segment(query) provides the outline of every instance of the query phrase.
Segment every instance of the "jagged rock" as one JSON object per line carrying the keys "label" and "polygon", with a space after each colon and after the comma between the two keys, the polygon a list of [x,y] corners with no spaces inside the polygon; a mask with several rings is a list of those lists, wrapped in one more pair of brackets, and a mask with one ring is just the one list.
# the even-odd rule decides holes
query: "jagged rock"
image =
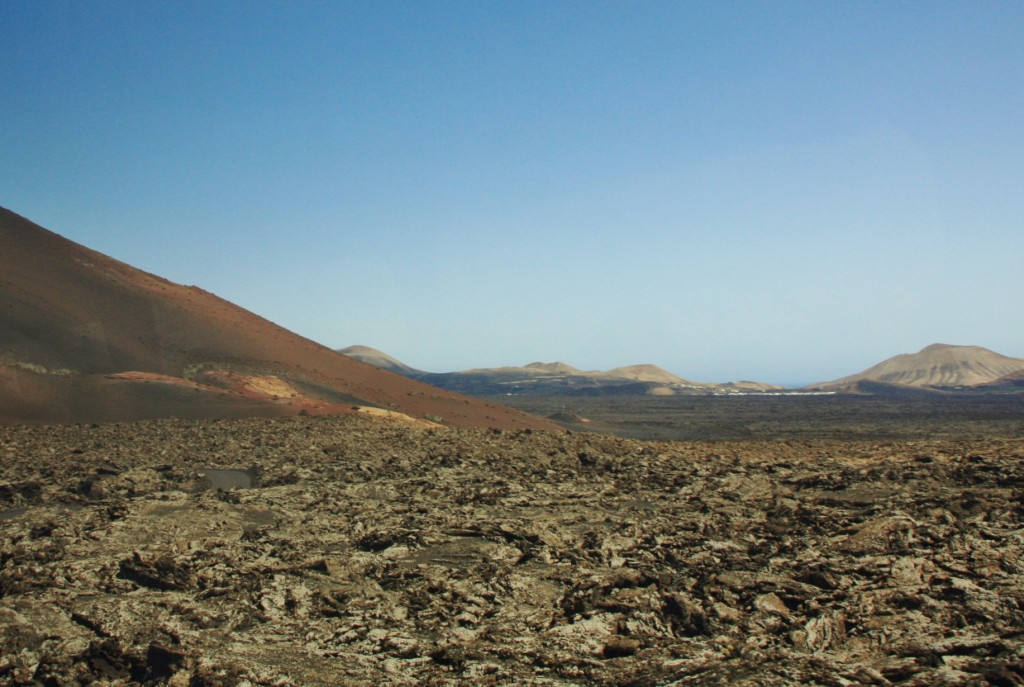
{"label": "jagged rock", "polygon": [[[647,443],[604,436],[423,428],[351,417],[207,422],[166,421],[119,425],[0,428],[4,480],[0,485],[0,685],[142,684],[184,687],[363,684],[859,685],[1024,685],[1024,460],[1024,442],[1020,438],[876,443],[872,441]],[[252,476],[212,488],[200,475]]]}

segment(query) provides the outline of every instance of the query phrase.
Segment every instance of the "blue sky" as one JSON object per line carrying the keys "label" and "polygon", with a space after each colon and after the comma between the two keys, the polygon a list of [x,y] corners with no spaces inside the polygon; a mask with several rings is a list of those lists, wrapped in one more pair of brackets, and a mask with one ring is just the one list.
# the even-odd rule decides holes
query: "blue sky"
{"label": "blue sky", "polygon": [[649,361],[693,380],[801,383],[835,378],[934,342],[976,344],[1024,358],[1024,118],[1024,2],[461,2],[0,2],[0,204],[67,237],[173,281],[198,285],[332,348],[367,343],[430,372],[558,360],[591,370]]}

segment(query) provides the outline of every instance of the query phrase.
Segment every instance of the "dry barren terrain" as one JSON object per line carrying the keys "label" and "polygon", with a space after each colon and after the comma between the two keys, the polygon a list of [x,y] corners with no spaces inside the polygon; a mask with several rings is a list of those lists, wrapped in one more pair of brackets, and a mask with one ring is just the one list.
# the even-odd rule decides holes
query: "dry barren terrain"
{"label": "dry barren terrain", "polygon": [[799,395],[787,396],[755,395],[715,397],[587,397],[573,396],[551,397],[512,396],[492,397],[495,403],[502,402],[529,413],[551,417],[570,429],[611,433],[632,438],[662,440],[776,440],[851,439],[855,440],[971,439],[993,436],[1024,437],[1024,393],[971,393],[949,394],[930,393],[904,396],[834,395]]}
{"label": "dry barren terrain", "polygon": [[444,420],[449,426],[554,429],[554,425],[493,404],[447,392],[356,361],[279,326],[199,288],[173,283],[68,240],[0,207],[0,423],[114,422],[169,417],[211,418],[353,413],[353,405],[380,408],[428,421]]}
{"label": "dry barren terrain", "polygon": [[480,685],[1024,685],[1024,440],[1018,437],[653,443],[591,434],[425,428],[363,416],[225,421],[153,421],[124,424],[0,428],[0,685]]}

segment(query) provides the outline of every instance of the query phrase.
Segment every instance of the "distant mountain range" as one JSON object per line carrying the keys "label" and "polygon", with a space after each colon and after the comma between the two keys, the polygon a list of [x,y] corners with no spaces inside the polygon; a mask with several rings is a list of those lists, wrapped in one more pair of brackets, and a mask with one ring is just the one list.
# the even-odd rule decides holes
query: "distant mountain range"
{"label": "distant mountain range", "polygon": [[1024,359],[1007,357],[982,347],[933,344],[917,353],[897,355],[857,374],[796,389],[757,382],[702,383],[684,379],[654,365],[635,365],[604,371],[583,371],[563,362],[545,363],[536,362],[520,367],[506,367],[435,373],[415,369],[380,351],[367,346],[351,346],[339,352],[367,363],[442,388],[472,395],[491,396],[510,394],[545,395],[617,395],[640,396],[703,395],[828,392],[883,395],[928,393],[954,390],[989,391],[1024,389]]}
{"label": "distant mountain range", "polygon": [[339,352],[369,364],[419,380],[441,388],[477,396],[493,396],[511,394],[544,395],[622,395],[645,396],[696,395],[761,392],[783,389],[779,386],[756,382],[735,382],[720,384],[695,382],[677,376],[659,367],[649,364],[632,365],[605,371],[584,371],[563,362],[534,362],[521,367],[486,368],[444,373],[427,372],[413,368],[378,350],[367,346],[358,345],[338,350]]}
{"label": "distant mountain range", "polygon": [[119,421],[173,416],[193,418],[267,416],[364,412],[393,415],[396,419],[470,427],[557,429],[553,423],[498,405],[449,392],[359,362],[291,332],[196,287],[174,284],[68,240],[0,207],[0,422],[76,422]]}

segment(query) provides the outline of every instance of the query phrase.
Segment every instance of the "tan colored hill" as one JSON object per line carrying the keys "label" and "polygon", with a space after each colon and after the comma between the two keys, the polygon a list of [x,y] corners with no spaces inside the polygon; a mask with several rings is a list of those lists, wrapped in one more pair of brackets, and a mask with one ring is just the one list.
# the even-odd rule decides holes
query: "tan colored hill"
{"label": "tan colored hill", "polygon": [[544,362],[534,362],[525,366],[525,369],[530,370],[547,373],[577,375],[588,374],[572,366],[562,362],[542,363]]}
{"label": "tan colored hill", "polygon": [[607,372],[607,376],[624,378],[637,381],[684,386],[706,386],[679,377],[661,368],[651,364],[640,364],[615,368]]}
{"label": "tan colored hill", "polygon": [[916,353],[894,356],[860,373],[832,381],[811,385],[816,388],[832,389],[853,388],[860,382],[871,382],[902,386],[925,387],[976,386],[989,383],[1024,369],[1024,359],[1008,357],[979,346],[964,346],[941,344],[933,344]]}
{"label": "tan colored hill", "polygon": [[362,345],[354,345],[338,350],[339,353],[376,367],[407,376],[413,376],[423,373],[403,363],[391,356],[377,349]]}
{"label": "tan colored hill", "polygon": [[0,422],[65,422],[116,421],[160,417],[233,417],[354,412],[354,406],[377,406],[420,419],[460,426],[557,428],[552,422],[449,392],[359,362],[295,334],[199,288],[171,283],[68,240],[0,207]]}

